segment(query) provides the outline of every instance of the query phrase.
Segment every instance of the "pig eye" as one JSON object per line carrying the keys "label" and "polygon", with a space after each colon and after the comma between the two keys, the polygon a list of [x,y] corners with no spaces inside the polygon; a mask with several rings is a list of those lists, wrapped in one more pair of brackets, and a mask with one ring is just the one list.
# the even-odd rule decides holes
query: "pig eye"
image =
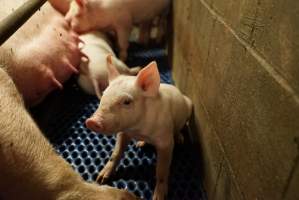
{"label": "pig eye", "polygon": [[126,99],[123,101],[123,105],[130,105],[132,102],[132,100],[130,99]]}

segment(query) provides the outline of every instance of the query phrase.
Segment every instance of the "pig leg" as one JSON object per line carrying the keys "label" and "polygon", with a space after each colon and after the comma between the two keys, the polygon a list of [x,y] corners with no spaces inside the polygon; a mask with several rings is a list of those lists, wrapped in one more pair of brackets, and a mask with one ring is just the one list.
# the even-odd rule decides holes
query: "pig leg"
{"label": "pig leg", "polygon": [[183,144],[184,142],[184,137],[182,133],[180,132],[179,132],[175,134],[174,137],[175,143],[179,144]]}
{"label": "pig leg", "polygon": [[96,79],[92,78],[92,81],[96,95],[98,98],[100,100],[102,96],[102,93],[100,89],[98,81]]}
{"label": "pig leg", "polygon": [[103,184],[110,176],[113,171],[114,171],[120,160],[124,151],[130,140],[130,139],[125,133],[121,132],[117,134],[117,139],[115,147],[111,156],[111,157],[108,162],[105,166],[101,171],[98,176],[96,180],[96,182]]}
{"label": "pig leg", "polygon": [[132,26],[130,22],[130,25],[124,26],[120,26],[120,27],[116,29],[117,35],[118,44],[119,48],[119,56],[122,61],[125,61],[127,58],[127,51],[129,44],[128,40],[132,29]]}
{"label": "pig leg", "polygon": [[140,31],[139,42],[144,45],[148,45],[150,40],[151,25],[152,25],[151,21],[149,21],[142,23],[140,26]]}
{"label": "pig leg", "polygon": [[172,155],[174,144],[174,142],[173,137],[170,137],[170,141],[166,144],[161,144],[156,145],[157,155],[156,177],[156,184],[154,193],[153,200],[164,200],[167,194],[168,190],[168,179],[171,161],[172,159]]}

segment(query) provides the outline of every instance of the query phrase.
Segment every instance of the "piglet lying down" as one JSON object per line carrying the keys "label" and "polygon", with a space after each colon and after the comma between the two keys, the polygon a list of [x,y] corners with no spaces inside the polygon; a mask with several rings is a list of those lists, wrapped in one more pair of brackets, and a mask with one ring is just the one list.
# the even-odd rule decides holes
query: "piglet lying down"
{"label": "piglet lying down", "polygon": [[174,138],[180,135],[180,131],[190,116],[192,111],[192,104],[190,99],[182,94],[176,87],[166,84],[160,84],[160,78],[156,62],[152,62],[139,72],[137,76],[132,76],[120,75],[111,60],[111,55],[107,57],[108,66],[108,71],[109,85],[104,92],[99,107],[96,111],[86,122],[87,127],[94,131],[109,135],[117,132],[117,140],[115,148],[110,159],[99,175],[97,181],[104,182],[114,170],[118,163],[124,150],[130,139],[142,140],[150,144],[154,145],[157,151],[156,184],[153,199],[158,200],[164,199],[167,194],[169,169],[171,163],[174,144]]}

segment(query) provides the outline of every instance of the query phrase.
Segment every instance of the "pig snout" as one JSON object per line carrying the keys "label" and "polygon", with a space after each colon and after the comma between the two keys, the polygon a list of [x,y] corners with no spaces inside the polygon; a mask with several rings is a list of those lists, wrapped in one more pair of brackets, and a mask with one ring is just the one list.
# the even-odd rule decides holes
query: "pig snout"
{"label": "pig snout", "polygon": [[85,121],[85,123],[87,127],[88,128],[93,131],[96,132],[103,132],[104,130],[104,126],[102,118],[97,117],[93,116],[89,118]]}
{"label": "pig snout", "polygon": [[71,16],[70,17],[66,16],[65,19],[65,20],[68,24],[71,29],[77,33],[80,34],[80,35],[88,32],[91,31],[89,27],[89,22],[77,17]]}
{"label": "pig snout", "polygon": [[114,123],[112,123],[112,120],[108,118],[102,116],[104,115],[101,115],[97,113],[94,114],[94,115],[89,118],[85,121],[86,127],[95,132],[103,134],[109,136],[113,135],[118,129],[118,125]]}
{"label": "pig snout", "polygon": [[70,20],[69,22],[70,26],[72,29],[73,30],[79,34],[82,34],[82,30],[81,32],[80,27],[78,24],[75,20]]}

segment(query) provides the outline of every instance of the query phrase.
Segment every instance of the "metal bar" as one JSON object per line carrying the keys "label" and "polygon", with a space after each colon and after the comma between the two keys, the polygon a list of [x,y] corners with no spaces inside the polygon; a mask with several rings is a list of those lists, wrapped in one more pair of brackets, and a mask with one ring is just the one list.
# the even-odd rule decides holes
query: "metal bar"
{"label": "metal bar", "polygon": [[0,22],[0,46],[12,35],[33,15],[46,1],[47,0],[29,0],[21,6],[16,10],[5,18]]}

